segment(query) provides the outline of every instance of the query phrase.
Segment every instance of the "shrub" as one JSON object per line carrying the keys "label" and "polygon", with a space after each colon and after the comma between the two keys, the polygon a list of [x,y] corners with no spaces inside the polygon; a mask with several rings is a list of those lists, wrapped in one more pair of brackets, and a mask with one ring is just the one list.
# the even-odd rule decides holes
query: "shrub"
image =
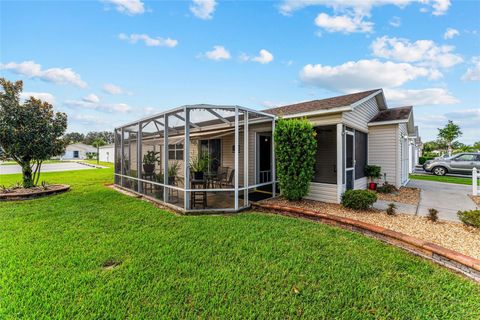
{"label": "shrub", "polygon": [[433,222],[439,221],[438,220],[438,210],[437,210],[433,208],[429,208],[428,211],[427,219]]}
{"label": "shrub", "polygon": [[427,160],[431,160],[435,158],[433,157],[419,157],[419,164],[423,165]]}
{"label": "shrub", "polygon": [[388,207],[386,211],[387,215],[391,215],[392,216],[396,214],[396,208],[397,208],[395,204],[394,203],[390,203],[389,205],[388,203]]}
{"label": "shrub", "polygon": [[347,190],[342,196],[342,202],[341,202],[344,207],[350,208],[356,210],[366,210],[370,208],[377,200],[377,196],[374,191],[366,190]]}
{"label": "shrub", "polygon": [[289,200],[299,200],[303,197],[308,194],[309,186],[314,174],[315,157],[317,146],[316,133],[311,123],[305,119],[280,119],[276,125],[274,133],[277,175],[279,182],[282,195]]}
{"label": "shrub", "polygon": [[462,222],[467,225],[475,227],[480,228],[480,209],[476,209],[478,210],[462,211],[458,211],[457,215]]}
{"label": "shrub", "polygon": [[386,182],[381,186],[377,187],[377,192],[387,194],[392,193],[398,191],[398,190],[395,186],[390,184]]}

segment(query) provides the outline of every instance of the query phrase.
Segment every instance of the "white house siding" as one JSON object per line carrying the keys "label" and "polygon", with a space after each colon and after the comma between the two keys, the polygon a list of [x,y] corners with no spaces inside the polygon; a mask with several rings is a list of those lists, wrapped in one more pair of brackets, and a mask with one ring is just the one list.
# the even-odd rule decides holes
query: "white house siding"
{"label": "white house siding", "polygon": [[318,183],[312,182],[310,186],[309,194],[305,198],[307,199],[326,202],[331,203],[337,203],[337,185],[335,184]]}
{"label": "white house siding", "polygon": [[114,146],[112,145],[107,145],[109,146],[100,147],[99,150],[99,159],[100,161],[114,163]]}
{"label": "white house siding", "polygon": [[400,167],[399,146],[399,134],[398,125],[392,124],[394,125],[371,126],[369,129],[368,142],[368,163],[371,165],[376,165],[381,166],[382,178],[379,180],[383,181],[383,174],[386,173],[386,178],[389,183],[394,184],[398,187],[400,187],[400,176],[397,177],[397,172],[400,172],[399,167]]}
{"label": "white house siding", "polygon": [[[75,160],[86,159],[86,156],[87,152],[95,152],[96,154],[96,150],[97,149],[92,146],[79,143],[80,144],[71,144],[67,146],[65,152],[61,157],[62,160]],[[78,150],[78,157],[74,157],[74,152]]]}
{"label": "white house siding", "polygon": [[344,112],[342,118],[343,123],[347,126],[362,131],[367,132],[369,128],[368,127],[368,123],[379,111],[376,98],[372,97],[370,99],[355,107],[353,111]]}
{"label": "white house siding", "polygon": [[356,179],[354,183],[354,188],[355,190],[362,189],[366,189],[367,187],[367,177],[363,177],[363,178]]}

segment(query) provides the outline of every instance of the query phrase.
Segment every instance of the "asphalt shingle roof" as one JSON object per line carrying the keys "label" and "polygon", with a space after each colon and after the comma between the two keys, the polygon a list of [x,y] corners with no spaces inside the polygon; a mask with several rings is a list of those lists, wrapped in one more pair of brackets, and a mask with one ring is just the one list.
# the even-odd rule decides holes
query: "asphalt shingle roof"
{"label": "asphalt shingle roof", "polygon": [[304,102],[263,110],[263,112],[269,113],[275,115],[281,116],[290,115],[321,110],[325,110],[348,106],[380,90],[381,89],[372,90],[345,95],[324,99]]}
{"label": "asphalt shingle roof", "polygon": [[409,118],[410,114],[412,111],[412,106],[404,106],[402,107],[392,108],[381,111],[370,121],[370,123],[374,122],[395,121],[402,120],[406,120]]}

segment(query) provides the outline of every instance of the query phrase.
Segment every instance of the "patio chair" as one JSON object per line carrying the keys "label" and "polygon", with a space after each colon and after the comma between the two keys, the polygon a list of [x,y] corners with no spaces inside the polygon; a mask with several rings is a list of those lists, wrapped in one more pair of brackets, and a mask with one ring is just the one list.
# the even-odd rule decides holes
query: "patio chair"
{"label": "patio chair", "polygon": [[219,167],[217,173],[217,174],[213,179],[212,178],[214,187],[215,187],[215,184],[217,187],[221,187],[222,183],[223,182],[227,182],[228,173],[229,167]]}
{"label": "patio chair", "polygon": [[235,175],[235,169],[233,169],[230,174],[228,180],[221,182],[221,187],[229,187],[233,188],[234,186],[233,180]]}

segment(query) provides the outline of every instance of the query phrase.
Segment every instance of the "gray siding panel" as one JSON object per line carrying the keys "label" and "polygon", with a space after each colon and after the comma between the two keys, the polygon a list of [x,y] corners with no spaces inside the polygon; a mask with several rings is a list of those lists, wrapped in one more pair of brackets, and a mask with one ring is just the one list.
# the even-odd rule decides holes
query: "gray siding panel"
{"label": "gray siding panel", "polygon": [[367,132],[369,130],[368,123],[379,111],[376,98],[372,96],[372,98],[359,105],[355,107],[353,111],[343,112],[343,123],[350,127]]}
{"label": "gray siding panel", "polygon": [[311,182],[310,187],[309,194],[305,198],[307,199],[326,202],[329,203],[337,203],[337,185],[333,184],[319,183]]}
{"label": "gray siding panel", "polygon": [[383,182],[383,173],[386,173],[386,178],[389,183],[397,185],[397,175],[399,163],[398,158],[399,141],[398,125],[386,125],[384,126],[374,126],[370,128],[368,139],[368,163],[372,165],[377,165],[381,166],[382,177],[379,181]]}

